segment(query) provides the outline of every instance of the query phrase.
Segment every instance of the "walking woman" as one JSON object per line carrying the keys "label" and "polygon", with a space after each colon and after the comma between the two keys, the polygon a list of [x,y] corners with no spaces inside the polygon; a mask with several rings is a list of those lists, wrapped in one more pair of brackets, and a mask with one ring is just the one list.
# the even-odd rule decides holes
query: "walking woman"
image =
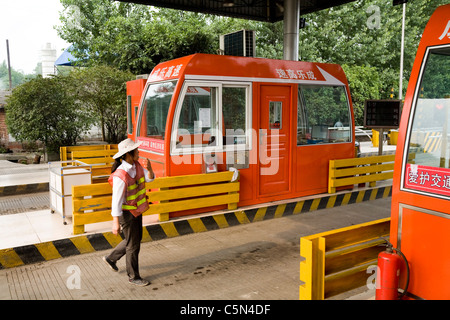
{"label": "walking woman", "polygon": [[113,189],[112,196],[112,210],[113,222],[112,231],[115,235],[119,234],[121,226],[125,238],[116,247],[108,256],[102,258],[109,265],[111,269],[117,272],[118,270],[116,263],[122,256],[126,255],[126,269],[129,279],[129,283],[139,286],[145,286],[149,284],[147,280],[140,278],[138,259],[142,237],[142,213],[148,209],[149,205],[146,197],[145,182],[151,182],[154,178],[154,173],[152,169],[150,161],[146,160],[146,169],[141,166],[139,162],[139,153],[138,148],[141,143],[134,143],[132,139],[127,139],[119,143],[118,148],[118,152],[112,158],[116,160],[112,167],[112,172],[108,181],[111,185]]}

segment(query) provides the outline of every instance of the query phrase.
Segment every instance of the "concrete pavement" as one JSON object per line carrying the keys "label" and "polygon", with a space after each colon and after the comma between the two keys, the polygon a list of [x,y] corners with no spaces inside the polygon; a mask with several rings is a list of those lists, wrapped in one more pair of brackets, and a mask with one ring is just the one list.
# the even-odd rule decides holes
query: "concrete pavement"
{"label": "concrete pavement", "polygon": [[[78,299],[130,299],[245,300],[298,300],[300,282],[299,277],[299,239],[303,236],[387,217],[390,215],[390,197],[376,200],[352,204],[342,207],[321,210],[222,229],[143,243],[141,249],[140,260],[141,276],[152,283],[144,289],[127,284],[124,258],[118,262],[119,272],[115,273],[106,266],[101,257],[110,251],[101,251],[7,269],[0,270],[0,299],[36,300],[57,299],[67,300]],[[360,299],[371,297],[371,293],[366,293]],[[347,295],[335,298],[342,299],[351,297]],[[359,292],[352,292],[352,298]]]}

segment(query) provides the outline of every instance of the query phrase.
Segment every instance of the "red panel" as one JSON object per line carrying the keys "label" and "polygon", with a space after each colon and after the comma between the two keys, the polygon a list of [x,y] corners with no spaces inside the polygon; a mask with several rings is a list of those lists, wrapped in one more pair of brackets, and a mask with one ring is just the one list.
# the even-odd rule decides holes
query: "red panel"
{"label": "red panel", "polygon": [[446,218],[429,214],[414,210],[404,208],[403,211],[401,233],[401,250],[405,255],[409,262],[411,271],[410,282],[408,292],[425,299],[450,299],[450,237],[450,220]]}

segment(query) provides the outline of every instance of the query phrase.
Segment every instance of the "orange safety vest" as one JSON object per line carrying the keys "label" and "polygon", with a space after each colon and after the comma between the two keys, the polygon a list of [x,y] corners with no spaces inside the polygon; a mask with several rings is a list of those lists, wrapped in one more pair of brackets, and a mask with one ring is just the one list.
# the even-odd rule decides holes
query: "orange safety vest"
{"label": "orange safety vest", "polygon": [[114,173],[110,175],[108,181],[111,186],[113,185],[113,176],[118,177],[125,182],[126,186],[126,203],[122,205],[122,209],[130,211],[133,215],[133,216],[137,217],[143,213],[148,210],[149,206],[146,195],[145,182],[145,176],[143,167],[141,166],[139,162],[135,162],[136,172],[136,177],[132,178],[127,172],[121,169],[117,169]]}

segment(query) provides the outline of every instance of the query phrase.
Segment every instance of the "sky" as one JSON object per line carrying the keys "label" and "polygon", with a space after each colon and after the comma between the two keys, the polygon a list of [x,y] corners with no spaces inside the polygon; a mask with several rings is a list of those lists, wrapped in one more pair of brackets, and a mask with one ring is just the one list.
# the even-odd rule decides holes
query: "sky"
{"label": "sky", "polygon": [[59,57],[63,50],[69,46],[65,41],[59,38],[56,31],[53,27],[61,24],[59,20],[59,12],[64,10],[59,0],[0,0],[0,64],[7,60],[6,40],[9,39],[9,46],[11,66],[16,70],[20,70],[26,74],[33,73],[38,62],[40,62],[40,51],[47,43],[51,43],[53,48],[56,49],[56,56]]}

